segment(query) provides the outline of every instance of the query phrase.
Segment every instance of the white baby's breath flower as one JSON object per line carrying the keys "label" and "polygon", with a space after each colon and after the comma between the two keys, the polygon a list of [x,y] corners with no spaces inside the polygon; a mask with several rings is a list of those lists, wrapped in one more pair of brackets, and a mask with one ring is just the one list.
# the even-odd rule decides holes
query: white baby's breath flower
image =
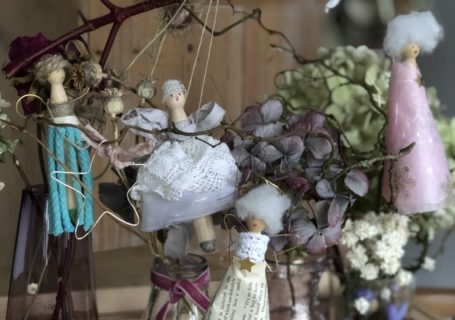
{"label": "white baby's breath flower", "polygon": [[366,248],[361,245],[357,245],[349,251],[346,255],[346,257],[350,264],[353,269],[361,270],[365,265],[368,261],[368,257],[366,253]]}
{"label": "white baby's breath flower", "polygon": [[345,245],[350,248],[355,247],[356,244],[358,243],[359,239],[353,230],[343,230],[342,238],[341,239],[341,243]]}
{"label": "white baby's breath flower", "polygon": [[30,283],[29,285],[28,283],[27,289],[27,293],[30,295],[35,295],[37,293],[38,289],[38,284],[36,283]]}
{"label": "white baby's breath flower", "polygon": [[355,309],[362,315],[368,314],[367,313],[370,307],[370,303],[369,302],[366,298],[362,297],[359,298],[354,301],[354,303]]}
{"label": "white baby's breath flower", "polygon": [[380,268],[385,274],[390,275],[394,275],[398,271],[400,267],[400,263],[398,260],[394,259],[390,259],[386,261],[384,261],[381,263]]}
{"label": "white baby's breath flower", "polygon": [[386,300],[384,301],[389,301],[391,297],[392,294],[390,289],[387,287],[385,287],[381,289],[380,294],[381,299]]}
{"label": "white baby's breath flower", "polygon": [[360,271],[360,277],[366,280],[371,281],[377,279],[379,271],[378,267],[373,264],[369,263],[368,262]]}
{"label": "white baby's breath flower", "polygon": [[387,243],[383,241],[377,241],[374,245],[374,252],[376,256],[382,259],[384,259],[387,257],[389,257],[389,248],[390,250],[388,243]]}
{"label": "white baby's breath flower", "polygon": [[359,220],[354,222],[354,226],[356,234],[360,240],[363,240],[368,239],[373,237],[379,233],[379,228],[378,230],[377,226],[372,224],[367,221],[361,220]]}
{"label": "white baby's breath flower", "polygon": [[353,219],[347,219],[344,226],[343,231],[352,232],[354,231],[354,224],[352,220]]}
{"label": "white baby's breath flower", "polygon": [[413,279],[413,275],[411,272],[401,269],[397,274],[395,278],[399,286],[407,286],[411,283]]}
{"label": "white baby's breath flower", "polygon": [[428,256],[426,256],[422,265],[422,267],[423,269],[431,272],[432,271],[435,269],[435,265],[436,263],[435,259],[432,258]]}
{"label": "white baby's breath flower", "polygon": [[406,216],[388,213],[384,213],[368,212],[359,219],[352,221],[349,218],[348,232],[343,232],[342,243],[346,245],[349,250],[346,257],[352,269],[360,272],[360,277],[365,280],[370,281],[377,279],[379,272],[392,276],[396,275],[401,266],[401,260],[404,254],[404,247],[408,241],[410,235],[409,228],[410,219]]}

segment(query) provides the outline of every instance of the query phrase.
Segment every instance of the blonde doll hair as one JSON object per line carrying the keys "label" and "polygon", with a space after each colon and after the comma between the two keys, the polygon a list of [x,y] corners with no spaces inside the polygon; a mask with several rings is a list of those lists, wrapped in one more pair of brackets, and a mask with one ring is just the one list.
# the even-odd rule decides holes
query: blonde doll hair
{"label": "blonde doll hair", "polygon": [[402,52],[407,44],[412,42],[419,45],[422,53],[427,54],[432,53],[438,43],[443,37],[443,28],[436,20],[431,12],[426,11],[424,12],[411,12],[410,14],[397,16],[388,23],[387,32],[384,42],[384,49],[387,55],[393,58],[400,58]]}

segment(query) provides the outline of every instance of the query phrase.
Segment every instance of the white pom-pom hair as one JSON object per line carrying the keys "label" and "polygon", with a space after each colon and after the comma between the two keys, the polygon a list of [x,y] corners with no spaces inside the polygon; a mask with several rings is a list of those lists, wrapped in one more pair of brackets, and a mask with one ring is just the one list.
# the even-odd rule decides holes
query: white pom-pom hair
{"label": "white pom-pom hair", "polygon": [[424,12],[413,12],[409,14],[397,16],[388,23],[387,32],[384,42],[384,49],[387,55],[393,58],[400,58],[401,55],[406,45],[410,43],[415,43],[419,45],[422,53],[427,54],[432,53],[438,43],[443,37],[443,28],[436,20],[431,12],[428,11]]}
{"label": "white pom-pom hair", "polygon": [[282,217],[291,205],[291,201],[289,197],[280,193],[276,188],[270,185],[264,184],[253,189],[241,198],[235,202],[235,207],[237,214],[242,220],[246,220],[249,218],[255,218],[263,220],[266,225],[265,232],[269,234],[276,234],[283,229]]}

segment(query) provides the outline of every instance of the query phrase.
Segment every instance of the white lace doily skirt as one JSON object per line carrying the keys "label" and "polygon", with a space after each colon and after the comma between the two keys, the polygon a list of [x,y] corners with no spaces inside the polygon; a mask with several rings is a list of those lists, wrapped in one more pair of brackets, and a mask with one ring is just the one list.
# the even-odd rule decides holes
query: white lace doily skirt
{"label": "white lace doily skirt", "polygon": [[[195,215],[202,216],[232,207],[238,169],[227,145],[209,136],[199,136],[181,141],[167,141],[154,151],[143,167],[139,169],[136,185],[131,189],[131,198],[143,201],[143,230],[151,231],[146,221],[155,219],[164,221],[158,224],[160,228],[153,227],[154,231],[173,223],[195,219]],[[180,216],[169,217],[161,217],[169,214]],[[170,212],[174,210],[180,212]],[[167,221],[165,226],[162,225]]]}

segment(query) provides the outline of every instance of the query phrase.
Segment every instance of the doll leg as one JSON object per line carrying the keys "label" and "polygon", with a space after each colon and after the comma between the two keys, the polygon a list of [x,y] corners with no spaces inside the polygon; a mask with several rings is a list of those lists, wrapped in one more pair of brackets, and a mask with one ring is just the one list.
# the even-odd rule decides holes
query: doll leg
{"label": "doll leg", "polygon": [[216,244],[215,242],[216,238],[215,234],[213,221],[211,215],[209,215],[193,220],[193,224],[197,238],[201,248],[205,252],[211,252],[215,251]]}

